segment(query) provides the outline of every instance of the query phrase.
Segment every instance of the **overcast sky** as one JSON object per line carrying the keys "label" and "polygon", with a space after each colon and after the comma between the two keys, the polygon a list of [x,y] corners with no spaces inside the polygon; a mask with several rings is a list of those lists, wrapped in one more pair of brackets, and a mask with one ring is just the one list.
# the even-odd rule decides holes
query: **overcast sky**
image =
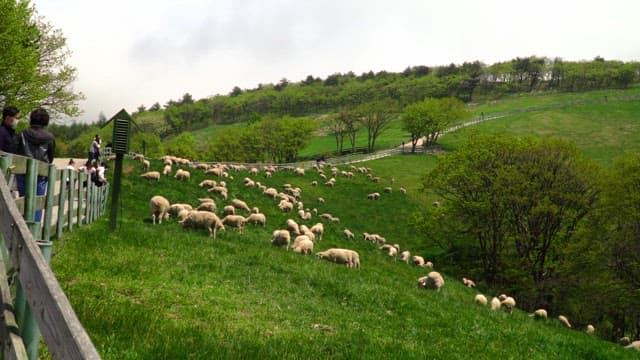
{"label": "overcast sky", "polygon": [[276,83],[283,78],[298,82],[310,74],[324,78],[334,72],[399,71],[414,65],[442,65],[478,60],[487,64],[530,55],[558,57],[568,60],[592,59],[596,56],[627,61],[640,61],[640,41],[638,28],[639,0],[544,0],[530,1],[508,0],[278,0],[32,0],[39,14],[63,32],[73,54],[68,63],[78,69],[78,78],[73,87],[87,96],[80,105],[84,112],[79,121],[96,121],[101,110],[109,118],[122,108],[132,112],[140,105],[164,104],[171,99],[180,99],[187,91],[197,99],[217,94],[228,94],[233,87],[254,88],[260,83]]}

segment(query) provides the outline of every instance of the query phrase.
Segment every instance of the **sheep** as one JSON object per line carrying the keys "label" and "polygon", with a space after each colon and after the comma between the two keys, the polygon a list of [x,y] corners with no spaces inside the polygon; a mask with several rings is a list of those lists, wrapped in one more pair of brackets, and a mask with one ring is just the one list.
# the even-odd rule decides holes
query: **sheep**
{"label": "sheep", "polygon": [[413,264],[420,267],[424,267],[425,261],[423,257],[422,256],[414,255],[412,259]]}
{"label": "sheep", "polygon": [[516,302],[514,298],[512,297],[506,297],[501,301],[501,305],[503,305],[508,309],[510,314],[512,314],[513,309],[516,305]]}
{"label": "sheep", "polygon": [[595,333],[595,328],[592,324],[588,324],[585,331],[587,332],[585,333],[591,334]]}
{"label": "sheep", "polygon": [[254,207],[251,209],[251,213],[256,214],[260,213],[260,211],[258,207]]}
{"label": "sheep", "polygon": [[471,288],[475,287],[476,285],[474,281],[465,277],[463,277],[462,280],[463,284],[468,287]]}
{"label": "sheep", "polygon": [[303,176],[305,175],[305,170],[302,168],[295,168],[294,172],[296,175]]}
{"label": "sheep", "polygon": [[340,218],[336,217],[332,217],[328,220],[331,221],[333,223],[340,223]]}
{"label": "sheep", "polygon": [[317,236],[318,236],[318,240],[322,240],[322,238],[324,231],[324,226],[322,223],[318,222],[310,228],[310,231]]}
{"label": "sheep", "polygon": [[619,344],[623,346],[626,346],[631,344],[631,339],[630,341],[629,337],[626,336],[621,338],[618,341]]}
{"label": "sheep", "polygon": [[266,218],[265,214],[259,213],[252,213],[247,217],[245,218],[245,222],[252,224],[265,226],[266,224]]}
{"label": "sheep", "polygon": [[434,289],[439,292],[445,282],[441,274],[435,271],[432,271],[425,276],[418,279],[418,287],[428,289]]}
{"label": "sheep", "polygon": [[401,261],[403,261],[408,264],[409,262],[410,252],[408,251],[403,251],[401,254]]}
{"label": "sheep", "polygon": [[487,299],[484,295],[480,294],[477,294],[474,299],[475,302],[484,306],[488,305],[487,304]]}
{"label": "sheep", "polygon": [[313,241],[308,235],[302,234],[304,235],[300,235],[296,236],[291,247],[293,248],[294,247],[298,246],[299,243],[303,241],[309,240],[309,241],[313,242]]}
{"label": "sheep", "polygon": [[389,256],[395,257],[396,256],[399,249],[399,245],[397,244],[392,245],[388,244],[386,244],[379,247],[380,250],[387,251]]}
{"label": "sheep", "polygon": [[245,217],[238,215],[227,215],[222,219],[222,223],[225,225],[229,225],[229,226],[237,228],[240,234],[244,233],[243,232],[244,225],[245,221]]}
{"label": "sheep", "polygon": [[392,187],[386,187],[383,189],[385,193],[391,193],[392,191]]}
{"label": "sheep", "polygon": [[175,216],[182,210],[192,210],[192,206],[189,204],[185,204],[177,203],[175,204],[171,204],[170,208],[169,209],[169,214]]}
{"label": "sheep", "polygon": [[322,197],[318,197],[318,200],[317,198],[318,203],[324,204],[325,203],[325,199]]}
{"label": "sheep", "polygon": [[359,254],[355,251],[347,249],[335,248],[331,248],[325,251],[319,252],[316,255],[318,259],[323,259],[340,264],[345,264],[347,268],[353,268],[351,267],[360,268]]}
{"label": "sheep", "polygon": [[254,176],[257,176],[259,172],[259,171],[256,167],[252,167],[251,169],[250,167],[249,173]]}
{"label": "sheep", "polygon": [[150,161],[148,160],[143,160],[143,169],[145,172],[149,170],[150,166]]}
{"label": "sheep", "polygon": [[154,180],[159,181],[160,179],[160,173],[156,171],[149,171],[151,172],[146,172],[140,175],[141,177],[146,179],[149,180]]}
{"label": "sheep", "polygon": [[216,176],[221,177],[223,176],[224,171],[222,168],[216,167],[212,167],[214,168],[210,168],[204,173],[207,174],[212,174]]}
{"label": "sheep", "polygon": [[334,187],[335,185],[335,178],[330,178],[330,180],[324,183],[326,185],[330,187]]}
{"label": "sheep", "polygon": [[138,160],[142,162],[143,160],[144,162],[144,155],[142,154],[136,154],[133,156],[133,160]]}
{"label": "sheep", "polygon": [[223,215],[235,215],[235,208],[231,205],[227,205],[223,207]]}
{"label": "sheep", "polygon": [[219,219],[217,215],[213,213],[205,211],[192,211],[185,219],[181,221],[182,227],[205,228],[209,230],[209,236],[213,236],[215,240],[216,238],[217,230],[224,231],[225,229],[223,222]]}
{"label": "sheep", "polygon": [[275,246],[286,246],[287,250],[288,249],[290,244],[290,235],[288,230],[276,230],[272,232],[271,244]]}
{"label": "sheep", "polygon": [[299,253],[303,255],[311,254],[313,251],[314,245],[313,241],[312,241],[308,239],[304,239],[300,241],[299,241],[294,245],[293,250],[295,253]]}
{"label": "sheep", "polygon": [[318,184],[319,183],[315,180],[311,181],[310,185],[313,186],[317,186]]}
{"label": "sheep", "polygon": [[380,193],[376,192],[375,192],[367,195],[367,199],[372,200],[378,200],[380,197]]}
{"label": "sheep", "polygon": [[201,187],[201,188],[207,186],[205,187],[211,188],[217,186],[217,182],[214,180],[206,179],[201,182],[200,183],[198,186]]}
{"label": "sheep", "polygon": [[292,219],[288,219],[286,222],[287,230],[291,232],[292,234],[299,235],[301,234],[299,225]]}
{"label": "sheep", "polygon": [[533,312],[535,313],[529,314],[529,317],[532,317],[538,319],[547,319],[547,311],[544,309],[538,309]]}
{"label": "sheep", "polygon": [[249,206],[243,201],[238,199],[233,199],[232,202],[232,204],[235,208],[240,209],[247,210],[245,211],[251,212],[251,210]]}
{"label": "sheep", "polygon": [[491,303],[491,310],[495,311],[500,309],[501,305],[501,303],[499,299],[495,297],[493,297]]}
{"label": "sheep", "polygon": [[320,217],[327,220],[332,221],[330,220],[334,217],[331,214],[327,213],[322,213],[324,214],[320,214],[319,217]]}
{"label": "sheep", "polygon": [[162,174],[165,176],[167,176],[172,172],[172,168],[171,165],[165,164],[163,170]]}
{"label": "sheep", "polygon": [[199,205],[196,210],[201,211],[206,211],[210,212],[215,213],[217,209],[216,203],[212,201],[210,202],[204,202]]}
{"label": "sheep", "polygon": [[423,266],[423,267],[430,268],[432,269],[433,267],[433,263],[430,261],[426,261],[424,265]]}
{"label": "sheep", "polygon": [[635,341],[624,347],[627,349],[634,349],[638,351],[640,351],[640,340],[636,340],[638,341]]}
{"label": "sheep", "polygon": [[287,212],[293,210],[293,204],[290,202],[286,200],[281,200],[279,204],[278,203],[278,208],[284,212]]}
{"label": "sheep", "polygon": [[210,198],[198,198],[198,200],[200,204],[208,202],[215,202],[214,199]]}
{"label": "sheep", "polygon": [[179,169],[178,169],[175,174],[174,177],[179,180],[181,180],[188,181],[190,178],[190,172],[185,170]]}
{"label": "sheep", "polygon": [[399,190],[402,194],[406,194],[407,190],[403,187],[400,187]]}
{"label": "sheep", "polygon": [[189,216],[189,214],[194,210],[182,209],[177,213],[176,217],[179,222],[181,222]]}
{"label": "sheep", "polygon": [[572,327],[568,319],[568,318],[563,315],[559,315],[558,318],[559,321],[565,326],[569,328],[573,328]]}
{"label": "sheep", "polygon": [[300,233],[303,235],[307,236],[311,241],[315,242],[315,234],[305,225],[300,225]]}
{"label": "sheep", "polygon": [[151,197],[149,204],[151,212],[153,224],[156,224],[156,220],[158,220],[158,223],[161,224],[163,218],[168,220],[169,216],[170,203],[165,197],[158,195]]}
{"label": "sheep", "polygon": [[244,183],[245,188],[246,187],[255,187],[256,183],[252,180],[250,180]]}
{"label": "sheep", "polygon": [[263,195],[264,194],[267,196],[271,197],[275,199],[278,195],[278,191],[274,188],[267,188],[267,189],[263,191]]}
{"label": "sheep", "polygon": [[343,233],[347,239],[354,239],[355,237],[354,233],[350,231],[351,230],[345,228],[343,231]]}
{"label": "sheep", "polygon": [[300,201],[297,204],[297,206],[299,210],[303,210],[304,208],[304,203]]}
{"label": "sheep", "polygon": [[380,181],[380,177],[373,177],[372,176],[371,181],[375,183],[379,183]]}

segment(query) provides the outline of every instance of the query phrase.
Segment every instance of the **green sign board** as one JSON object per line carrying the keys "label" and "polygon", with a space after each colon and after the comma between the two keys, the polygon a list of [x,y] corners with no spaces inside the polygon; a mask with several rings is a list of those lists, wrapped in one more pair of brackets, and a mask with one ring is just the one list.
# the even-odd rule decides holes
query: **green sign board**
{"label": "green sign board", "polygon": [[126,154],[129,150],[129,146],[130,130],[132,119],[130,115],[123,109],[112,117],[113,128],[112,147],[112,151],[117,154]]}

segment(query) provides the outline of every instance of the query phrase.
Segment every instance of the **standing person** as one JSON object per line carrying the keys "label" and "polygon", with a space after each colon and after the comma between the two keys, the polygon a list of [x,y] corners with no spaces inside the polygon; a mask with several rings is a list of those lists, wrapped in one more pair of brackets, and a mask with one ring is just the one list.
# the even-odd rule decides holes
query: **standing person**
{"label": "standing person", "polygon": [[100,136],[96,134],[91,144],[89,149],[88,164],[92,163],[95,160],[97,164],[100,154],[100,147],[101,141]]}
{"label": "standing person", "polygon": [[18,122],[17,117],[20,111],[14,106],[7,106],[3,108],[2,117],[2,123],[0,126],[0,150],[9,153],[15,153],[16,149],[15,138],[15,129]]}
{"label": "standing person", "polygon": [[[52,163],[55,155],[55,136],[45,129],[48,126],[50,117],[47,111],[42,108],[37,108],[30,113],[30,127],[21,132],[17,137],[16,152],[17,154],[29,157],[48,163]],[[47,179],[45,176],[37,176],[37,182],[36,195],[44,195],[46,191]],[[16,175],[17,185],[20,196],[25,196],[25,175]],[[35,221],[40,222],[43,210],[37,210],[35,214]]]}

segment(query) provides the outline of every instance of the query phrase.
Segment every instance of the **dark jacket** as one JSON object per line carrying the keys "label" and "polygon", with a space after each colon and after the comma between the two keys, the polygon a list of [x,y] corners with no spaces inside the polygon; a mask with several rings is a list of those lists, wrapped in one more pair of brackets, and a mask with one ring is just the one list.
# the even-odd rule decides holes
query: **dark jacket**
{"label": "dark jacket", "polygon": [[16,141],[17,145],[16,153],[22,155],[28,155],[28,153],[24,147],[22,137],[23,135],[26,142],[29,147],[29,151],[36,159],[52,163],[55,155],[55,136],[41,126],[35,125],[31,125],[31,127],[25,130],[18,136]]}
{"label": "dark jacket", "polygon": [[15,137],[15,130],[3,123],[0,126],[0,150],[9,153],[16,153],[16,145],[14,137]]}

